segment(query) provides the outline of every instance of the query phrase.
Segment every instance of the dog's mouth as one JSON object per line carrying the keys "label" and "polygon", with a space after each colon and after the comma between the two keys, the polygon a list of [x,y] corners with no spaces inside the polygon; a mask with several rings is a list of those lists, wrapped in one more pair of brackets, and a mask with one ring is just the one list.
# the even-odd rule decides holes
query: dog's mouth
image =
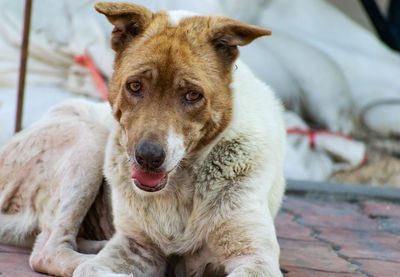
{"label": "dog's mouth", "polygon": [[144,171],[134,168],[132,168],[132,179],[135,185],[140,189],[147,192],[154,192],[159,191],[164,188],[167,183],[168,175],[167,173],[156,173]]}

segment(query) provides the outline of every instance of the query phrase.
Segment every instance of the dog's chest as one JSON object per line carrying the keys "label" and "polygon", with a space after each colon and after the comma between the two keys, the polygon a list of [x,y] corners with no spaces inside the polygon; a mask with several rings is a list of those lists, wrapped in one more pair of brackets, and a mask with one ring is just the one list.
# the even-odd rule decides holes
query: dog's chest
{"label": "dog's chest", "polygon": [[239,206],[245,192],[241,179],[246,178],[251,172],[257,155],[251,155],[245,138],[239,137],[238,138],[220,141],[203,159],[197,160],[189,166],[181,165],[174,175],[170,177],[167,187],[161,193],[144,196],[136,193],[130,178],[120,176],[129,176],[130,167],[126,161],[119,163],[121,167],[119,171],[112,171],[113,176],[118,177],[115,181],[114,191],[116,196],[113,201],[118,225],[122,226],[126,233],[135,236],[145,233],[166,255],[187,253],[198,249],[206,240],[207,234],[212,227],[210,222],[227,214]]}
{"label": "dog's chest", "polygon": [[[182,248],[186,242],[187,239],[185,233],[190,223],[190,218],[193,212],[193,200],[194,190],[189,188],[189,185],[180,183],[179,188],[172,190],[167,194],[165,194],[141,207],[143,210],[143,227],[148,230],[148,234],[155,243],[160,246],[166,254],[176,253],[177,249]],[[191,180],[186,180],[181,182],[189,183]]]}
{"label": "dog's chest", "polygon": [[207,155],[206,159],[175,175],[171,181],[169,191],[165,194],[148,204],[147,220],[151,229],[151,238],[161,246],[166,254],[190,252],[201,246],[205,241],[208,230],[212,228],[210,219],[226,215],[240,205],[245,189],[240,180],[252,172],[252,159],[248,149],[244,146],[243,138],[221,142]]}

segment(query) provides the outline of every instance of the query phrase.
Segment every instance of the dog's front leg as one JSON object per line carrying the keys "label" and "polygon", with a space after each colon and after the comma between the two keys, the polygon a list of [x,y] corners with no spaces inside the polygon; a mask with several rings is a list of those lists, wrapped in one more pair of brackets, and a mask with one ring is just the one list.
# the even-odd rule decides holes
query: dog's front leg
{"label": "dog's front leg", "polygon": [[[86,255],[77,252],[76,236],[80,226],[85,216],[96,196],[102,182],[101,159],[92,160],[93,166],[93,170],[81,169],[79,174],[68,174],[68,168],[61,168],[60,171],[65,172],[65,176],[58,182],[54,179],[54,183],[59,183],[58,192],[51,196],[47,208],[41,215],[41,231],[36,240],[30,258],[30,265],[36,271],[58,276],[72,276],[74,269],[81,263],[91,258],[92,255]],[[69,167],[68,162],[65,167]]]}
{"label": "dog's front leg", "polygon": [[151,277],[164,276],[166,265],[165,259],[152,243],[148,243],[143,239],[138,240],[134,238],[129,238],[121,233],[117,232],[111,240],[106,245],[95,258],[89,260],[77,267],[73,275],[75,277],[113,277],[136,276]]}
{"label": "dog's front leg", "polygon": [[262,211],[252,210],[236,212],[233,216],[217,225],[215,230],[210,237],[209,247],[214,249],[221,262],[225,267],[225,271],[229,277],[250,276],[259,277],[263,276],[274,277],[282,276],[279,266],[279,247],[276,236],[273,221],[268,210]]}

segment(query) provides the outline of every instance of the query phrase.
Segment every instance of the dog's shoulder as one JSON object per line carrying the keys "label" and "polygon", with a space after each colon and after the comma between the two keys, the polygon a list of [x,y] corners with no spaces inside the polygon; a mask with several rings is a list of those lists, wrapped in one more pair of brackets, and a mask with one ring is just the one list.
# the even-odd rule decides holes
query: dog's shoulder
{"label": "dog's shoulder", "polygon": [[233,98],[233,116],[232,121],[227,128],[213,143],[201,160],[196,170],[197,178],[197,183],[201,185],[201,190],[213,190],[213,188],[221,188],[221,184],[225,183],[230,183],[251,178],[265,169],[267,163],[273,162],[276,166],[278,170],[282,170],[285,147],[285,130],[282,115],[282,107],[281,103],[275,96],[274,92],[266,85],[257,78],[253,74],[244,63],[238,60],[235,67],[232,86]]}
{"label": "dog's shoulder", "polygon": [[235,132],[245,133],[249,137],[255,136],[261,140],[265,139],[278,144],[284,145],[285,139],[285,131],[283,118],[282,114],[283,108],[281,101],[275,95],[273,90],[254,75],[252,71],[241,60],[237,60],[233,74],[233,81],[231,86],[233,94],[233,118],[228,130]]}

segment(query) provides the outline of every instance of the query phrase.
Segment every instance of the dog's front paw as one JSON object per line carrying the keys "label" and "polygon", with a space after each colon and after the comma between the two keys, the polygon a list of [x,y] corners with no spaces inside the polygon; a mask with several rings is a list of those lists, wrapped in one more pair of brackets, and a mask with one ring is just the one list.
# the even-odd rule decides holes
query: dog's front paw
{"label": "dog's front paw", "polygon": [[258,272],[260,273],[252,272],[253,273],[247,272],[233,272],[230,274],[226,276],[231,277],[246,277],[250,276],[259,277],[281,277],[284,276],[280,273],[272,273]]}
{"label": "dog's front paw", "polygon": [[89,262],[82,264],[76,268],[73,274],[73,277],[134,277],[133,274],[114,273],[108,268],[104,266],[96,264],[92,264]]}
{"label": "dog's front paw", "polygon": [[31,253],[29,261],[31,268],[36,271],[53,275],[58,276],[72,276],[75,268],[80,264],[85,262],[93,257],[93,255],[86,255],[78,253],[68,248],[55,249],[48,250],[50,249],[36,249]]}
{"label": "dog's front paw", "polygon": [[252,265],[254,266],[244,267],[238,268],[234,270],[229,274],[228,273],[228,277],[246,277],[250,276],[259,277],[281,277],[283,276],[279,268],[279,267],[262,266]]}

